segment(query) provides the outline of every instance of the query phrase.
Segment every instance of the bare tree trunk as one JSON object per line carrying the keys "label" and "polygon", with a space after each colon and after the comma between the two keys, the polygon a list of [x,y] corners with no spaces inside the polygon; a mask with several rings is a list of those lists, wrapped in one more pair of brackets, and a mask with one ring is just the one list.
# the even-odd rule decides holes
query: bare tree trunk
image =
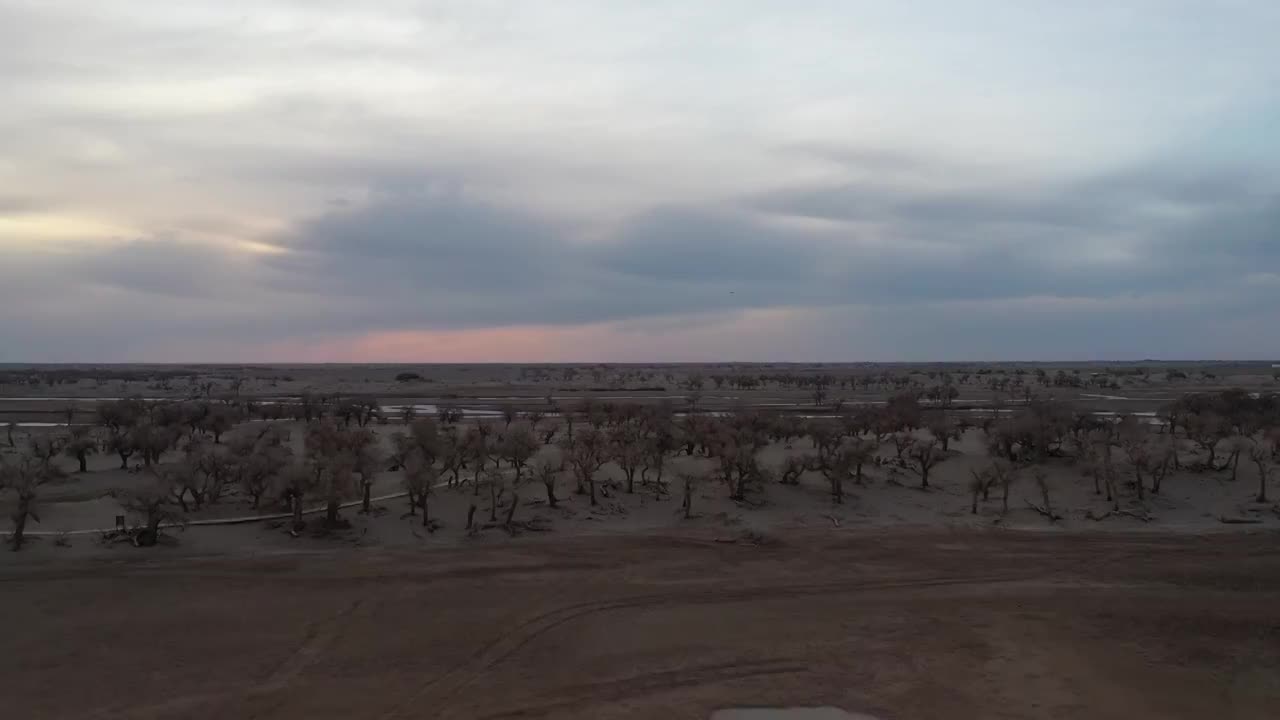
{"label": "bare tree trunk", "polygon": [[20,550],[24,542],[24,535],[25,527],[30,508],[30,499],[20,498],[17,510],[13,515],[14,529],[10,538],[11,550],[16,551]]}
{"label": "bare tree trunk", "polygon": [[519,502],[519,494],[514,492],[513,491],[511,504],[508,510],[505,522],[505,527],[509,530],[513,521],[513,517]]}
{"label": "bare tree trunk", "polygon": [[158,541],[161,520],[158,512],[151,512],[148,516],[147,524],[144,533],[138,540],[138,544],[144,546],[154,546]]}

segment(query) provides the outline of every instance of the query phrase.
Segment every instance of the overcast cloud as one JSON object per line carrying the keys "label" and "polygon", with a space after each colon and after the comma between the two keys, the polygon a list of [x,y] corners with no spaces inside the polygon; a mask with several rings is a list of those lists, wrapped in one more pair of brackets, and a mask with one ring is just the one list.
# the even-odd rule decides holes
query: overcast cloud
{"label": "overcast cloud", "polygon": [[0,0],[0,74],[7,105],[0,117],[0,361],[528,361],[1273,358],[1280,352],[1280,6],[1266,0],[1062,2],[685,1],[231,2]]}

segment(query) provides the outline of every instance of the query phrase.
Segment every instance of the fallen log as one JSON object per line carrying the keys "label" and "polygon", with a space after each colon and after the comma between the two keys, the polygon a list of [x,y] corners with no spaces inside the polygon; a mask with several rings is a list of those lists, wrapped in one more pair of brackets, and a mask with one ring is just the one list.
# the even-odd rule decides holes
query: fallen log
{"label": "fallen log", "polygon": [[1260,524],[1264,521],[1260,519],[1253,518],[1233,517],[1221,516],[1218,518],[1221,523],[1228,524]]}
{"label": "fallen log", "polygon": [[1118,510],[1116,514],[1134,518],[1146,523],[1150,522],[1154,519],[1149,514],[1143,513],[1136,513],[1132,511],[1124,510]]}
{"label": "fallen log", "polygon": [[1054,513],[1047,509],[1030,502],[1031,501],[1026,501],[1027,505],[1032,509],[1048,519],[1052,523],[1063,519],[1063,517]]}

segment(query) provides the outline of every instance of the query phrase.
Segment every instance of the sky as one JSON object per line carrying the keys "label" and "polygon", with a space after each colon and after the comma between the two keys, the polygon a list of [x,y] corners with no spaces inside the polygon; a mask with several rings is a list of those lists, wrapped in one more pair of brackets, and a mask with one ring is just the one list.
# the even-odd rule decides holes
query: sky
{"label": "sky", "polygon": [[0,362],[530,362],[1280,359],[1280,4],[1270,0],[903,0],[596,0],[494,1],[326,0],[0,0]]}

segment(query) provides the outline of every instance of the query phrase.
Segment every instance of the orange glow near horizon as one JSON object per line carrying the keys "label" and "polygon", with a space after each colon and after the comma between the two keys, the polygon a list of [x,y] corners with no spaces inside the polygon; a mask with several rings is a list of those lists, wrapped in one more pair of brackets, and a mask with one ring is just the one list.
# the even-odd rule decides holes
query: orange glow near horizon
{"label": "orange glow near horizon", "polygon": [[564,326],[534,325],[435,331],[418,330],[376,331],[361,335],[317,341],[295,340],[274,343],[265,349],[269,361],[329,363],[469,363],[691,361],[722,356],[727,342],[732,352],[734,340],[747,340],[739,352],[753,354],[773,345],[787,329],[794,329],[799,318],[790,308],[746,311],[697,323],[662,326],[661,320]]}
{"label": "orange glow near horizon", "polygon": [[268,356],[283,362],[398,363],[427,362],[451,363],[557,362],[577,358],[596,359],[608,329],[597,326],[561,327],[543,325],[440,331],[380,331],[354,337],[317,342],[295,341],[272,345]]}

